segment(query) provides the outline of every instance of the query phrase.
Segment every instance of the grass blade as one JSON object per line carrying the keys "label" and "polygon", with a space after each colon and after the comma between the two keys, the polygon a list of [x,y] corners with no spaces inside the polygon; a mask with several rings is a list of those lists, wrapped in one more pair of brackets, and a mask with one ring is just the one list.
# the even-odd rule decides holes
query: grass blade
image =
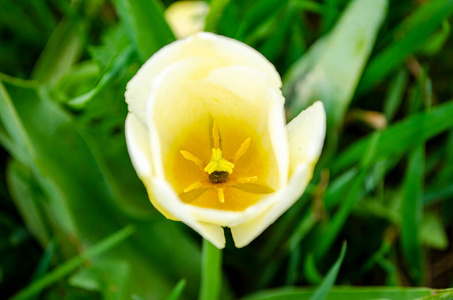
{"label": "grass blade", "polygon": [[318,41],[300,61],[295,64],[286,77],[283,91],[286,99],[290,99],[289,116],[293,117],[316,100],[321,99],[325,106],[328,119],[328,124],[331,128],[339,124],[351,100],[363,69],[373,47],[377,33],[386,14],[387,0],[358,0],[352,1],[334,28],[324,40]]}
{"label": "grass blade", "polygon": [[224,8],[228,5],[229,1],[230,0],[212,0],[210,3],[210,7],[208,15],[206,17],[205,22],[205,26],[204,30],[206,31],[213,32],[217,32],[217,27],[220,20],[223,14]]}
{"label": "grass blade", "polygon": [[[395,288],[389,287],[334,287],[327,296],[327,300],[337,300],[342,299],[353,300],[376,299],[409,300],[411,300],[429,296],[433,294],[442,295],[453,291],[449,290],[438,290],[427,288],[409,288],[399,287]],[[313,289],[307,288],[283,288],[270,291],[265,291],[243,298],[243,300],[287,300],[291,299],[304,300],[308,300],[313,294]]]}
{"label": "grass blade", "polygon": [[344,242],[339,257],[332,267],[330,269],[328,273],[319,287],[310,298],[310,300],[324,300],[333,286],[335,282],[342,263],[344,257],[346,252],[347,246],[346,242]]}
{"label": "grass blade", "polygon": [[163,8],[162,3],[158,0],[115,0],[114,3],[121,19],[124,23],[130,38],[135,46],[136,49],[142,62],[146,61],[154,53],[167,44],[175,40],[175,38],[169,26],[165,20],[163,14]]}
{"label": "grass blade", "polygon": [[420,225],[422,221],[423,201],[424,162],[424,151],[423,146],[418,146],[410,155],[403,191],[401,214],[401,233],[402,249],[409,266],[410,275],[418,285],[422,279],[422,253],[420,237],[421,231]]}
{"label": "grass blade", "polygon": [[82,265],[85,261],[91,259],[104,253],[116,246],[132,235],[135,230],[132,226],[128,226],[107,237],[99,242],[83,253],[71,259],[58,267],[57,268],[33,283],[12,297],[11,300],[26,299],[37,294],[45,288],[50,286],[66,276]]}
{"label": "grass blade", "polygon": [[174,288],[167,299],[168,300],[178,300],[181,296],[185,288],[186,284],[187,283],[185,279],[181,279]]}
{"label": "grass blade", "polygon": [[[414,147],[419,143],[435,136],[443,131],[453,127],[453,103],[451,101],[433,108],[430,112],[419,113],[405,119],[382,131],[381,135],[376,145],[376,160],[382,159],[394,155],[403,153]],[[355,143],[339,155],[332,167],[332,173],[337,173],[343,170],[357,162],[362,158],[371,137],[369,136]]]}
{"label": "grass blade", "polygon": [[409,19],[411,30],[405,34],[401,40],[393,43],[387,48],[373,58],[363,75],[362,79],[358,88],[358,92],[361,93],[371,88],[375,83],[384,78],[396,67],[402,63],[406,57],[419,49],[431,35],[453,11],[453,0],[436,0],[428,2],[419,9],[415,14],[417,18]]}

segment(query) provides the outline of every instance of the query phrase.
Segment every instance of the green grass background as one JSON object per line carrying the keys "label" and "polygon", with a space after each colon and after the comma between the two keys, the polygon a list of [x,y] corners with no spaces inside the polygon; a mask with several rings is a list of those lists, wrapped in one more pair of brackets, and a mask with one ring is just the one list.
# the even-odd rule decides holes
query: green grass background
{"label": "green grass background", "polygon": [[453,263],[453,43],[451,29],[453,0],[211,0],[205,30],[238,39],[260,51],[274,64],[284,80],[283,88],[288,120],[319,98],[324,102],[328,117],[328,131],[322,157],[316,168],[314,179],[300,200],[248,247],[236,250],[227,232],[227,248],[221,253],[201,242],[201,238],[185,225],[164,219],[150,204],[144,188],[131,165],[124,140],[124,122],[127,112],[124,97],[125,85],[147,58],[175,38],[163,17],[163,10],[173,1],[147,0],[1,0],[0,9],[0,299],[192,299],[237,299],[453,299]]}

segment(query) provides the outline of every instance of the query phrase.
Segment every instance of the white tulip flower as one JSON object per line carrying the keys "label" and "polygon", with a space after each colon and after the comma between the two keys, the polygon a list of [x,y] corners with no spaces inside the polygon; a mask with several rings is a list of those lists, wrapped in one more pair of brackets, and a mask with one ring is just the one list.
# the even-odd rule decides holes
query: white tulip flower
{"label": "white tulip flower", "polygon": [[284,114],[284,99],[281,92],[281,78],[272,64],[256,50],[238,41],[211,33],[201,32],[165,46],[148,60],[128,84],[125,96],[129,111],[126,122],[126,136],[128,149],[134,167],[147,189],[152,204],[167,218],[184,222],[217,247],[225,247],[224,227],[230,227],[236,247],[244,247],[258,236],[297,201],[312,178],[314,167],[320,155],[325,136],[326,118],[323,104],[318,101],[301,113],[286,126]]}

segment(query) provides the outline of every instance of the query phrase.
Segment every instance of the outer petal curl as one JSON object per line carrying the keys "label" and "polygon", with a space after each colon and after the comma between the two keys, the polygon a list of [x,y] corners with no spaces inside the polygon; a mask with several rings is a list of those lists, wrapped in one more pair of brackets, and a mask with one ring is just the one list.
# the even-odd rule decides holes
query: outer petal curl
{"label": "outer petal curl", "polygon": [[[290,171],[291,177],[288,186],[272,195],[267,198],[274,198],[275,204],[269,207],[263,214],[237,226],[231,227],[233,237],[236,247],[240,248],[247,245],[264,231],[269,226],[274,222],[299,199],[312,177],[314,167],[320,155],[325,136],[326,117],[322,102],[319,101],[314,104],[302,112],[291,122],[286,126],[290,153]],[[269,201],[269,199],[263,199],[263,201]]]}

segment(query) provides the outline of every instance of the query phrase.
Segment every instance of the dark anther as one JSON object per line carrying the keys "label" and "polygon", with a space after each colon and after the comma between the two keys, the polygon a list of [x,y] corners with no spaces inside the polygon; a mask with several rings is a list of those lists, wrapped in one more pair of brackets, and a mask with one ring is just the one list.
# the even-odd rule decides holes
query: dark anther
{"label": "dark anther", "polygon": [[219,183],[223,183],[227,181],[228,176],[228,172],[222,171],[214,171],[213,173],[209,174],[209,178],[210,182],[215,184]]}

